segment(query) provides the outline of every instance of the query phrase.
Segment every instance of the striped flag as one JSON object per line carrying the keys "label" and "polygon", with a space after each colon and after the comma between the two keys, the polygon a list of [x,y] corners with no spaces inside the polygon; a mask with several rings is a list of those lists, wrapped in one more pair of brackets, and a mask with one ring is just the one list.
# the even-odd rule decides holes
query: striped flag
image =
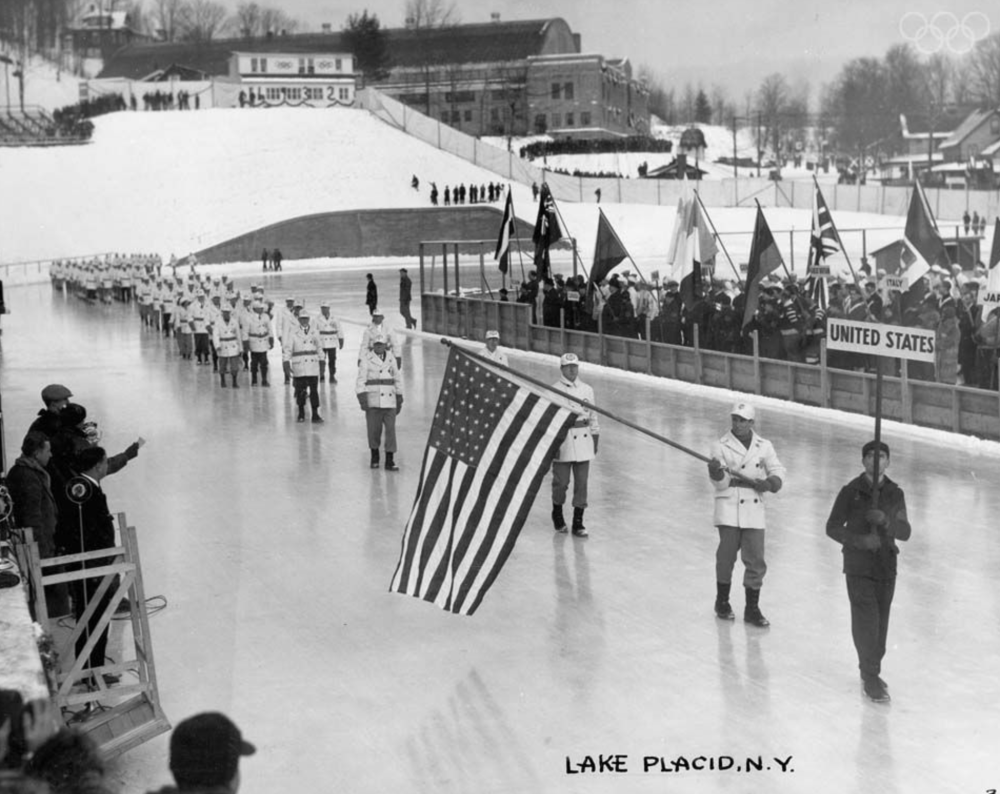
{"label": "striped flag", "polygon": [[820,275],[810,275],[805,282],[805,292],[810,301],[816,306],[817,312],[821,312],[824,316],[828,310],[829,306],[827,277]]}
{"label": "striped flag", "polygon": [[745,291],[746,300],[742,325],[745,327],[750,323],[757,311],[759,302],[761,282],[765,276],[782,266],[783,260],[772,235],[761,208],[758,203],[755,227],[749,259]]}
{"label": "striped flag", "polygon": [[506,274],[509,269],[510,242],[515,230],[515,223],[511,190],[508,186],[508,191],[494,258],[498,261],[498,265],[500,272]]}
{"label": "striped flag", "polygon": [[577,415],[567,405],[555,402],[505,373],[501,374],[452,346],[424,457],[415,502],[403,534],[401,555],[389,590],[418,597],[456,614],[473,615],[508,558],[552,460]]}
{"label": "striped flag", "polygon": [[808,272],[813,266],[825,262],[826,258],[834,254],[843,253],[843,246],[828,207],[822,194],[818,183],[814,179],[815,190],[813,206],[812,229]]}
{"label": "striped flag", "polygon": [[985,291],[981,292],[980,302],[983,307],[983,319],[988,318],[993,309],[1000,308],[1000,217],[995,224],[990,257],[988,261],[987,282]]}

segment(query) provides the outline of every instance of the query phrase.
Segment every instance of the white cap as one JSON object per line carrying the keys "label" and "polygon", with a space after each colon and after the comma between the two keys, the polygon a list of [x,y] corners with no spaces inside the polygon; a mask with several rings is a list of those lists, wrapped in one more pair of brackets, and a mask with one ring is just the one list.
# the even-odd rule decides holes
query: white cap
{"label": "white cap", "polygon": [[372,345],[379,344],[386,344],[387,340],[386,335],[382,333],[377,333],[372,335],[371,342]]}
{"label": "white cap", "polygon": [[301,311],[297,316],[297,319],[300,321],[304,319],[309,321],[311,318],[309,313],[305,311]]}
{"label": "white cap", "polygon": [[577,355],[573,353],[564,353],[560,358],[560,367],[570,365],[579,365],[579,359]]}
{"label": "white cap", "polygon": [[485,339],[489,340],[490,339],[500,339],[499,331],[495,330],[488,330],[485,335]]}
{"label": "white cap", "polygon": [[731,416],[737,416],[747,420],[755,420],[755,408],[748,403],[741,401],[734,404],[730,412]]}

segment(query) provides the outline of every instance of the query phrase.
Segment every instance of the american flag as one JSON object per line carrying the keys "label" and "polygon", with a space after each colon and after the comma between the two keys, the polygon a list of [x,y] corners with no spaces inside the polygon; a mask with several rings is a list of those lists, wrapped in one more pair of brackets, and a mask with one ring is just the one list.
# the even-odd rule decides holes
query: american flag
{"label": "american flag", "polygon": [[520,382],[478,362],[452,346],[424,457],[417,494],[403,535],[401,555],[389,590],[418,597],[456,614],[473,615],[508,558],[554,456],[577,415],[569,406],[551,400]]}

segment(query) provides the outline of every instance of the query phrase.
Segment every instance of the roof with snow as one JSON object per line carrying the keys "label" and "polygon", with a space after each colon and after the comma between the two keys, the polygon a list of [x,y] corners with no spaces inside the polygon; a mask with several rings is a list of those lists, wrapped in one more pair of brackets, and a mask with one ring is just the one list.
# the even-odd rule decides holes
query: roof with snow
{"label": "roof with snow", "polygon": [[998,112],[994,109],[985,110],[979,109],[974,109],[951,134],[947,140],[940,144],[940,149],[946,149],[960,146],[963,141],[979,127]]}
{"label": "roof with snow", "polygon": [[927,137],[933,123],[933,138],[947,138],[969,115],[975,109],[974,106],[949,106],[933,118],[926,113],[900,113],[900,121],[903,138]]}
{"label": "roof with snow", "polygon": [[[404,28],[386,29],[388,57],[392,68],[404,68],[440,63],[473,63],[515,61],[539,55],[579,52],[579,40],[562,18],[460,25],[444,28],[408,30]],[[234,52],[330,53],[348,53],[342,32],[299,34],[257,39],[238,38],[213,40],[209,42],[159,42],[127,45],[113,54],[99,76],[105,78],[140,79],[159,69],[175,64],[200,72],[219,76],[228,74],[229,60]]]}

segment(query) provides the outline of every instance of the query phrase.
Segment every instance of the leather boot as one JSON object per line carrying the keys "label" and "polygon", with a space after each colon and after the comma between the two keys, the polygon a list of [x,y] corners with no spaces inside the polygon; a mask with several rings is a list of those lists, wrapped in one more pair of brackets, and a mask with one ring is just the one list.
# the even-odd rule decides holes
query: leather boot
{"label": "leather boot", "polygon": [[398,471],[399,469],[398,465],[394,462],[394,452],[387,452],[385,462],[385,469],[391,471]]}
{"label": "leather boot", "polygon": [[380,454],[378,449],[371,449],[371,455],[370,468],[375,469],[379,468],[380,458]]}
{"label": "leather boot", "polygon": [[232,388],[235,388],[233,389],[239,388],[237,380],[237,374],[233,372],[232,377]]}
{"label": "leather boot", "polygon": [[251,373],[251,386],[256,386],[258,382],[258,377],[256,372]]}
{"label": "leather boot", "polygon": [[729,600],[731,587],[731,583],[725,583],[717,582],[717,597],[715,603],[715,612],[717,617],[726,620],[735,620],[735,615],[730,605]]}
{"label": "leather boot", "polygon": [[320,415],[318,409],[313,409],[312,413],[312,417],[311,421],[316,424],[323,423],[324,419]]}
{"label": "leather boot", "polygon": [[552,510],[552,518],[554,530],[560,533],[566,533],[568,530],[563,513],[563,505],[553,503]]}
{"label": "leather boot", "polygon": [[572,534],[577,537],[584,538],[588,537],[588,532],[583,524],[584,510],[586,509],[579,507],[574,507],[574,511],[572,523]]}
{"label": "leather boot", "polygon": [[220,382],[222,387],[224,388],[227,386],[225,378],[225,373],[221,373],[220,376]]}
{"label": "leather boot", "polygon": [[760,627],[765,627],[769,626],[769,622],[762,614],[759,608],[759,603],[760,589],[745,588],[746,599],[746,603],[744,615],[744,621],[753,625]]}
{"label": "leather boot", "polygon": [[302,423],[305,421],[305,413],[304,406],[300,405],[298,408],[297,418],[297,422]]}

